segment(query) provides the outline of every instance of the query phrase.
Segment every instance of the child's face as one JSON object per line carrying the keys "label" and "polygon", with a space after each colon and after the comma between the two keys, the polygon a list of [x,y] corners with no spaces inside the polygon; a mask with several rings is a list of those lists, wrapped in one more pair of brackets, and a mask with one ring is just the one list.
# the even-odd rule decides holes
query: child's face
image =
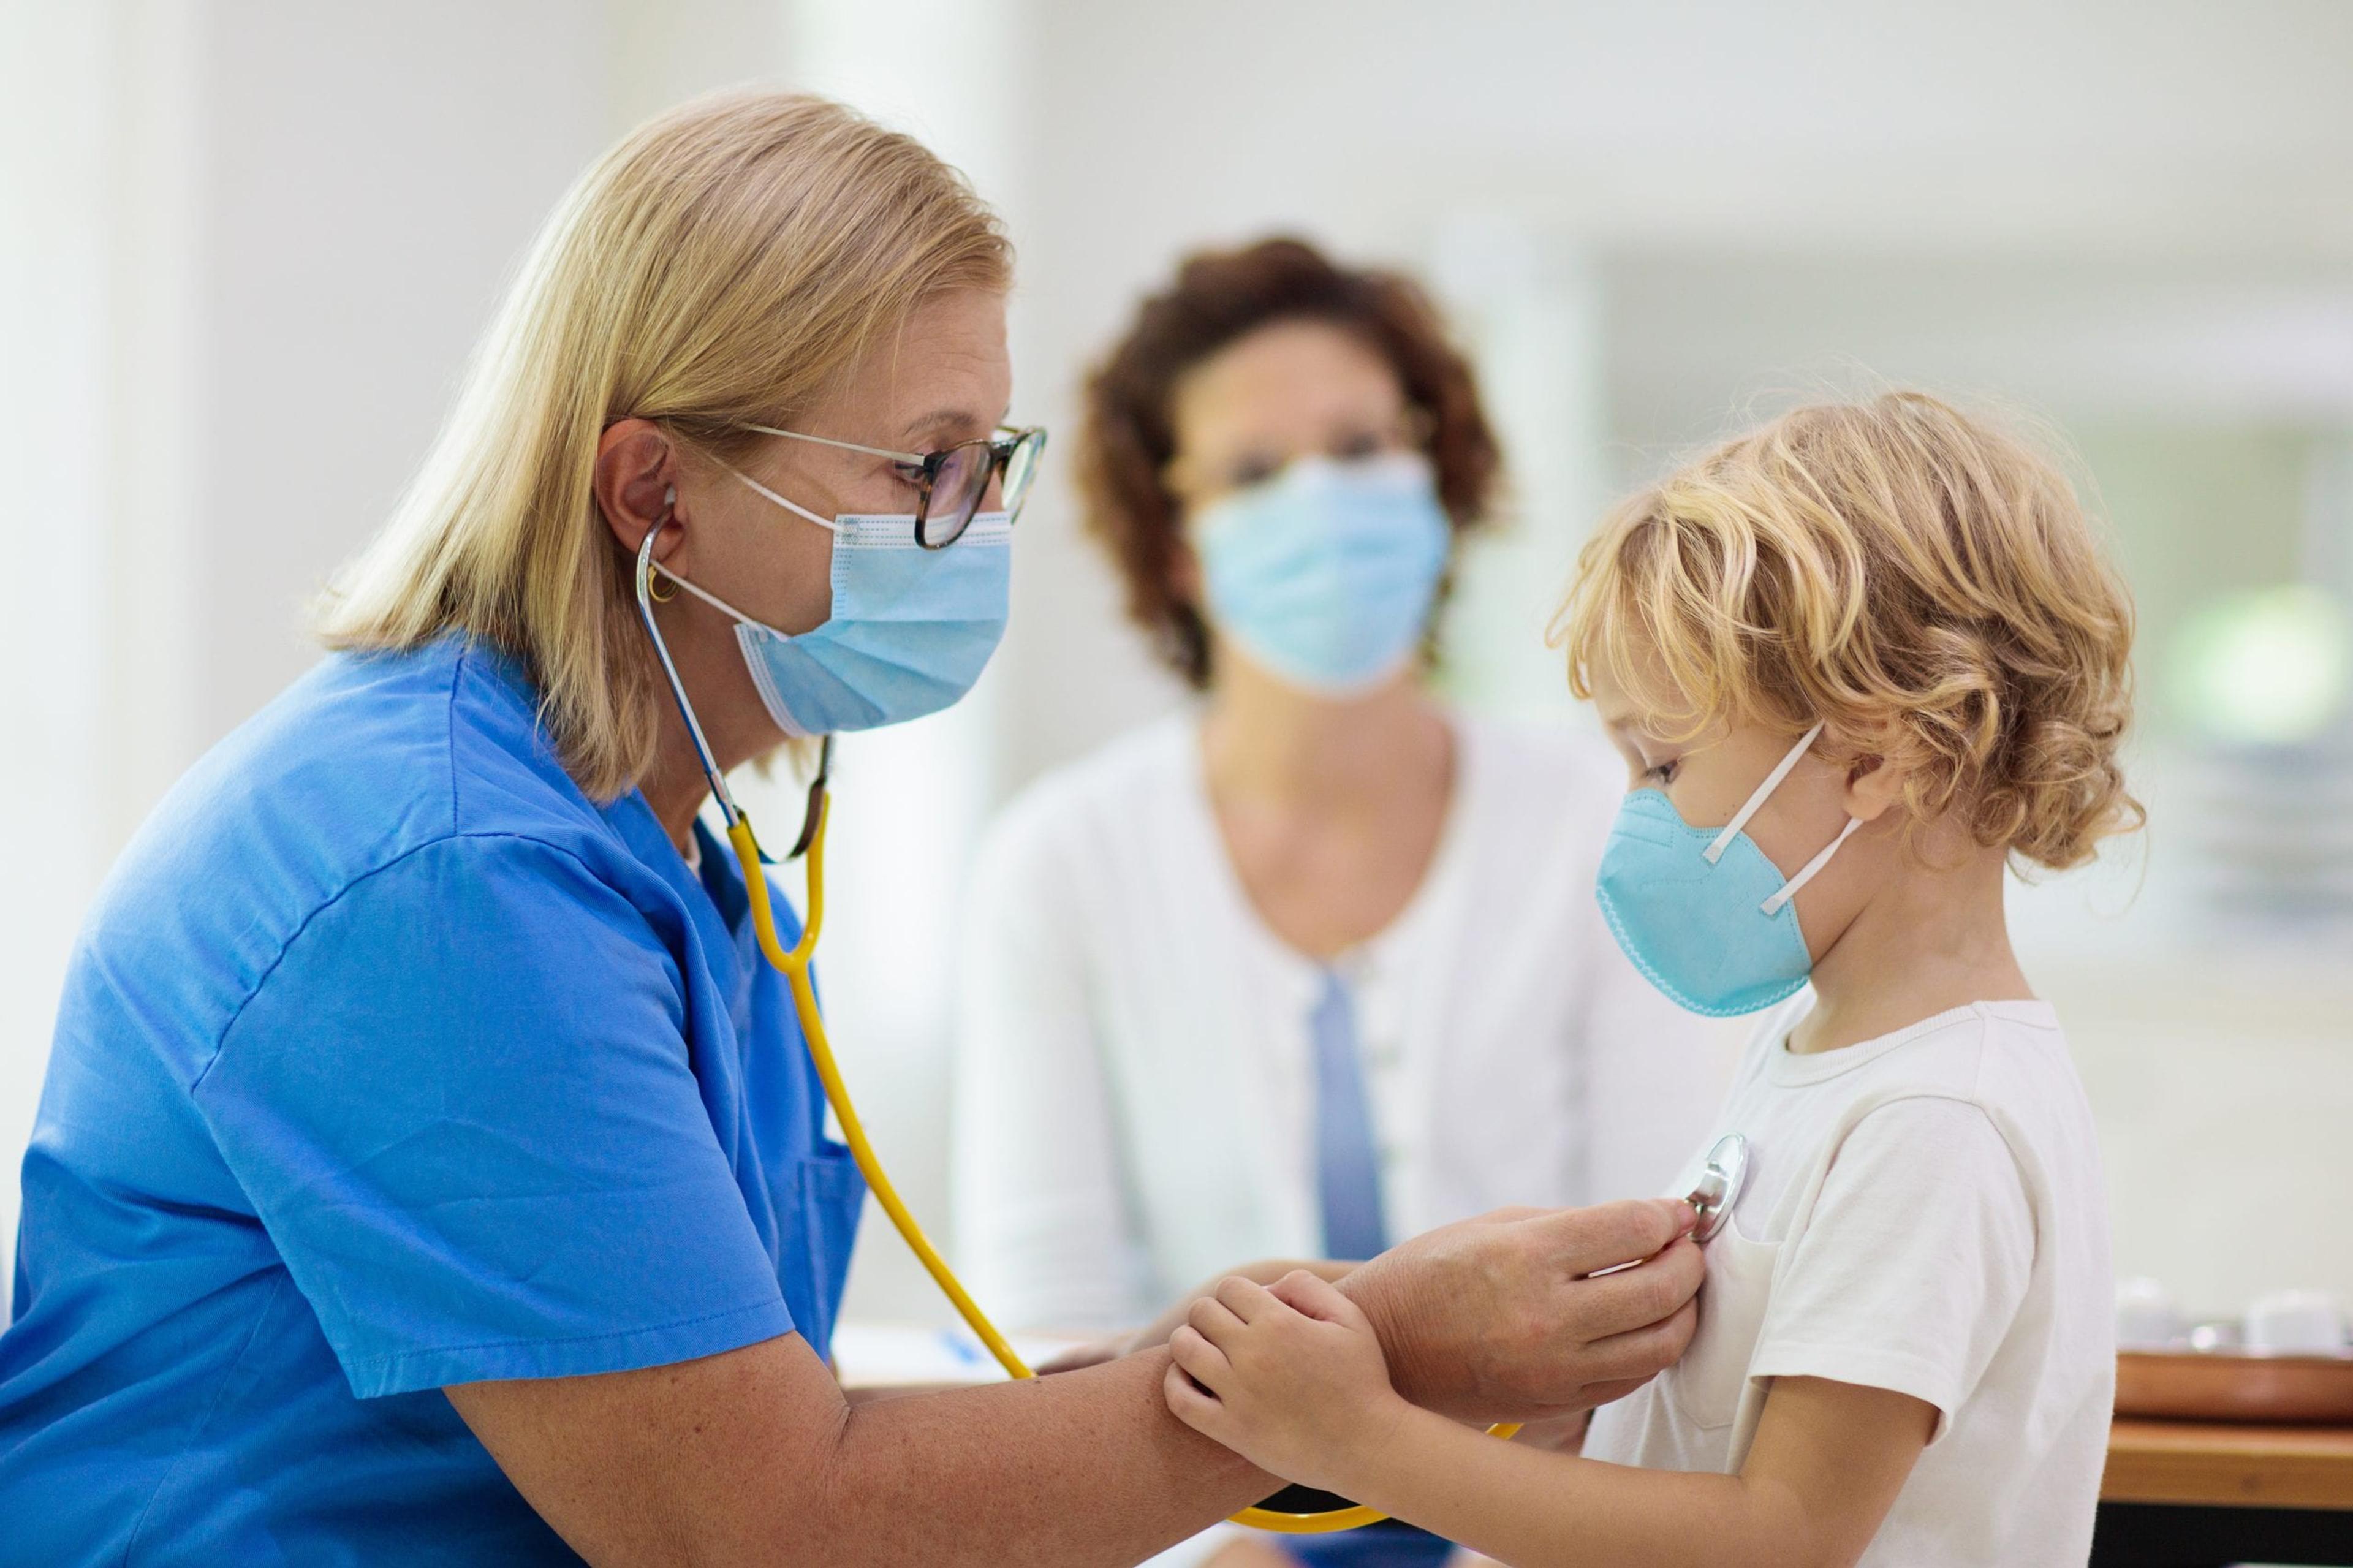
{"label": "child's face", "polygon": [[[1628,763],[1630,792],[1651,787],[1664,794],[1686,826],[1713,828],[1728,823],[1796,742],[1798,736],[1753,722],[1720,723],[1686,741],[1672,738],[1687,726],[1690,710],[1651,662],[1638,674],[1639,699],[1615,670],[1599,662],[1587,673],[1598,712],[1612,742]],[[1840,835],[1850,816],[1873,823],[1892,805],[1884,769],[1828,761],[1819,742],[1779,784],[1743,829],[1786,878],[1793,874]],[[1890,834],[1862,829],[1794,900],[1799,927],[1818,962],[1889,871]]]}

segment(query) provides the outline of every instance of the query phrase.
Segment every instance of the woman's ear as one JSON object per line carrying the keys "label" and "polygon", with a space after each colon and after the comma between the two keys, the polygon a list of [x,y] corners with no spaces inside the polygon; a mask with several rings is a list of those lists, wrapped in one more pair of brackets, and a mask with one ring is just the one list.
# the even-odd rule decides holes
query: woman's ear
{"label": "woman's ear", "polygon": [[1172,547],[1167,570],[1167,580],[1171,595],[1177,602],[1192,607],[1198,613],[1202,603],[1203,591],[1198,557],[1189,542],[1181,534]]}
{"label": "woman's ear", "polygon": [[676,445],[669,434],[649,421],[634,417],[619,420],[605,431],[598,444],[593,482],[596,503],[609,529],[626,551],[634,556],[649,530],[669,529],[672,536],[657,542],[657,555],[667,557],[678,542],[678,530],[671,526],[681,521],[678,496],[679,464]]}

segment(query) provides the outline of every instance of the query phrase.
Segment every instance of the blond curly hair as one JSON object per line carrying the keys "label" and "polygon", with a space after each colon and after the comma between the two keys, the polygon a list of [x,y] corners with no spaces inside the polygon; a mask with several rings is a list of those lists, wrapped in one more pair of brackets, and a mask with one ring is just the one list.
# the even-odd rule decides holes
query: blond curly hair
{"label": "blond curly hair", "polygon": [[1581,552],[1577,579],[1554,626],[1580,698],[1598,662],[1694,735],[1720,722],[1763,722],[1795,735],[1819,721],[1840,754],[1880,757],[1903,769],[1913,830],[1954,816],[1977,843],[2055,870],[2089,860],[2102,837],[2139,827],[2145,813],[2126,787],[2117,755],[2132,713],[2133,606],[2063,474],[2019,437],[1917,392],[1894,392],[1864,401],[1801,407],[1717,448],[1617,507]]}

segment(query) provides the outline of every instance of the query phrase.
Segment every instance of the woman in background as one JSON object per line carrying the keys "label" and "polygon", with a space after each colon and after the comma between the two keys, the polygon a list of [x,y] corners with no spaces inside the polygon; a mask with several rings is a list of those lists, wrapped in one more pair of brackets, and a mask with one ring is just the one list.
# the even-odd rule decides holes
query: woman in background
{"label": "woman in background", "polygon": [[[1004,1321],[1060,1330],[1130,1327],[1236,1257],[1362,1258],[1428,1227],[1506,1205],[1571,1205],[1660,1190],[1712,1110],[1720,1078],[1713,1034],[1658,997],[1618,952],[1588,889],[1623,784],[1602,747],[1559,733],[1524,733],[1450,710],[1426,686],[1457,540],[1488,512],[1500,462],[1469,368],[1419,289],[1398,275],[1339,267],[1303,242],[1278,239],[1193,258],[1143,309],[1091,383],[1080,456],[1089,525],[1124,579],[1130,616],[1201,701],[1035,784],[993,829],[976,874],[960,994],[957,1218],[969,1281]],[[1289,1562],[1435,1563],[1446,1543],[1389,1530],[1278,1540],[1218,1531],[1178,1551],[1224,1568]]]}

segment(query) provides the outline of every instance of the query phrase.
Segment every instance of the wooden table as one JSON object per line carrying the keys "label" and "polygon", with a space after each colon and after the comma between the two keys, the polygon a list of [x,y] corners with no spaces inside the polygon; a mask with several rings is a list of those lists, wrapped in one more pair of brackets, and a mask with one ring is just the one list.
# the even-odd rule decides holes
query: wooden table
{"label": "wooden table", "polygon": [[2121,1418],[2114,1422],[2092,1561],[2095,1568],[2207,1568],[2242,1562],[2353,1566],[2353,1427],[2236,1426]]}

